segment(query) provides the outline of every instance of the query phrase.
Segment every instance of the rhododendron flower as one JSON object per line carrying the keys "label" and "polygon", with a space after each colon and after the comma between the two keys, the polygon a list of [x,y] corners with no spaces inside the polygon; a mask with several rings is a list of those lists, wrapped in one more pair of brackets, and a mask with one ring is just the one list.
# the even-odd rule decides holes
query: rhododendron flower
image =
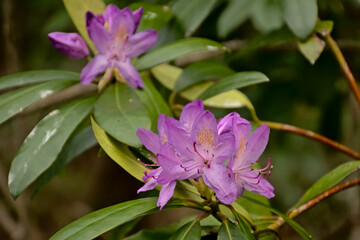
{"label": "rhododendron flower", "polygon": [[259,127],[249,136],[251,129],[250,123],[245,119],[241,118],[239,114],[235,113],[231,113],[219,121],[218,128],[220,134],[226,134],[231,131],[235,136],[235,153],[232,157],[227,166],[231,175],[235,182],[238,190],[237,196],[243,195],[244,189],[249,191],[263,195],[268,198],[274,197],[274,188],[266,179],[270,174],[272,166],[270,166],[270,158],[268,164],[264,169],[254,169],[250,167],[256,163],[263,152],[267,144],[269,136],[269,129],[266,124]]}
{"label": "rhododendron flower", "polygon": [[[155,43],[157,39],[157,34],[155,30],[151,29],[136,33],[143,11],[141,8],[133,12],[127,8],[121,10],[114,5],[110,4],[107,7],[103,15],[96,15],[89,11],[86,14],[86,25],[89,37],[93,41],[98,52],[95,56],[82,70],[80,78],[82,84],[87,84],[93,81],[97,75],[106,72],[101,81],[108,81],[114,73],[117,80],[128,82],[130,86],[143,88],[143,84],[140,76],[135,67],[131,65],[130,60],[140,55],[151,48]],[[70,41],[60,40],[62,39],[71,38],[65,33],[54,38],[52,32],[49,37],[53,43],[56,42],[53,46],[69,56],[73,56],[75,51],[79,51],[79,44],[74,44]],[[60,44],[63,42],[67,44],[64,46]]]}
{"label": "rhododendron flower", "polygon": [[53,46],[59,51],[73,59],[86,58],[89,54],[89,50],[84,40],[79,34],[75,33],[71,33],[53,32],[48,35],[49,38]]}
{"label": "rhododendron flower", "polygon": [[[147,129],[138,129],[137,134],[140,140],[148,150],[152,152],[156,157],[149,155],[149,160],[153,162],[153,164],[143,164],[149,168],[150,172],[144,172],[143,182],[147,181],[144,186],[140,188],[137,192],[141,192],[150,190],[154,189],[158,182],[158,177],[163,171],[162,167],[158,165],[157,157],[159,154],[161,146],[166,143],[168,138],[166,125],[165,122],[165,114],[160,114],[158,121],[158,134],[156,134],[151,131]],[[163,182],[159,198],[157,204],[162,209],[165,204],[166,204],[173,194],[176,184],[176,180],[172,177]]]}
{"label": "rhododendron flower", "polygon": [[146,129],[139,129],[136,133],[147,149],[155,154],[156,158],[150,157],[152,169],[145,173],[143,180],[148,181],[138,192],[152,189],[158,184],[162,185],[158,205],[162,208],[173,195],[177,180],[194,179],[203,178],[205,184],[214,191],[218,200],[225,204],[231,204],[243,193],[244,189],[261,194],[269,198],[274,196],[272,187],[265,178],[270,172],[270,160],[267,167],[263,169],[252,169],[251,165],[255,163],[265,149],[269,134],[269,129],[266,125],[262,125],[249,136],[251,129],[251,124],[236,113],[232,113],[226,116],[217,123],[214,115],[210,111],[205,111],[201,101],[197,100],[184,107],[179,120],[169,117],[165,119],[165,115],[161,114],[158,121],[158,135]]}

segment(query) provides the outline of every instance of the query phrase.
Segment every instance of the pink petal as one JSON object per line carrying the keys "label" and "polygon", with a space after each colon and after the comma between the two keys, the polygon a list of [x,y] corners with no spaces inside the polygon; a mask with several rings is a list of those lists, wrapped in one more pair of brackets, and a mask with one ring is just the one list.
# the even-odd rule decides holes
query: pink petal
{"label": "pink petal", "polygon": [[141,6],[140,8],[134,11],[133,12],[134,22],[135,26],[134,27],[134,32],[132,33],[135,33],[139,25],[144,12],[143,8]]}
{"label": "pink petal", "polygon": [[234,145],[235,141],[234,136],[232,133],[227,133],[220,136],[219,137],[219,143],[215,150],[213,151],[214,157],[213,162],[218,164],[222,164],[223,163],[230,158],[232,154],[234,151]]}
{"label": "pink petal", "polygon": [[[94,42],[95,46],[99,52],[104,54],[104,53],[108,52],[108,46],[110,42],[110,35],[103,24],[101,24],[95,17],[89,18],[87,21],[87,26],[88,34],[91,40]],[[92,12],[87,12],[87,16],[91,16]]]}
{"label": "pink petal", "polygon": [[89,55],[89,51],[87,46],[85,42],[81,36],[79,34],[75,33],[74,33],[53,32],[53,33],[48,34],[49,39],[52,44],[54,48],[58,50],[69,57],[73,59],[85,58]]}
{"label": "pink petal", "polygon": [[132,58],[136,57],[140,55],[148,50],[156,43],[158,36],[156,31],[152,29],[150,29],[134,34],[136,35],[129,36],[128,40],[126,44],[126,50],[128,54],[129,57]]}
{"label": "pink petal", "polygon": [[159,206],[161,210],[168,201],[169,201],[172,196],[173,195],[176,184],[176,181],[170,181],[169,183],[162,185],[162,187],[160,191],[159,200],[158,198],[157,206]]}
{"label": "pink petal", "polygon": [[169,116],[166,120],[167,127],[168,131],[169,141],[174,147],[179,154],[190,159],[194,158],[194,152],[190,151],[193,149],[193,143],[190,137],[189,133],[179,121],[174,119],[170,117]]}
{"label": "pink petal", "polygon": [[144,184],[144,186],[139,189],[138,189],[137,193],[138,193],[154,189],[157,184],[157,181],[153,178],[152,177],[149,181]]}
{"label": "pink petal", "polygon": [[158,135],[147,129],[138,129],[136,133],[138,137],[140,140],[148,150],[155,154],[158,154],[160,150],[160,140]]}
{"label": "pink petal", "polygon": [[132,12],[129,8],[125,8],[122,10],[117,14],[113,16],[112,21],[110,28],[110,32],[113,37],[114,38],[118,38],[122,40],[131,35],[133,35],[134,30],[135,26],[134,18]]}
{"label": "pink petal", "polygon": [[192,129],[193,123],[194,123],[198,116],[199,116],[203,113],[204,109],[204,108],[203,104],[201,100],[197,100],[187,104],[183,109],[180,117],[180,121],[190,132]]}
{"label": "pink petal", "polygon": [[82,84],[88,84],[92,82],[95,78],[98,75],[106,70],[109,66],[105,56],[100,54],[98,54],[83,68],[81,73],[80,78]]}
{"label": "pink petal", "polygon": [[126,81],[131,87],[135,88],[140,87],[138,88],[143,88],[143,83],[139,74],[135,67],[128,62],[122,62],[118,61],[114,64],[116,64],[116,68],[118,69],[120,73]]}
{"label": "pink petal", "polygon": [[246,145],[246,149],[244,155],[241,157],[243,161],[239,161],[234,163],[234,167],[236,168],[240,166],[249,166],[255,163],[259,158],[264,151],[268,142],[270,129],[269,129],[267,125],[265,124],[266,125],[262,125],[255,130],[251,135]]}
{"label": "pink petal", "polygon": [[167,132],[168,132],[166,123],[165,118],[165,114],[163,113],[161,113],[158,119],[158,121],[157,126],[160,139],[160,143],[163,144],[168,141],[168,136]]}
{"label": "pink petal", "polygon": [[230,205],[231,204],[236,200],[237,196],[237,189],[235,184],[230,178],[227,172],[227,171],[226,167],[221,164],[211,164],[210,168],[206,167],[204,167],[204,171],[203,176],[202,174],[205,184],[207,185],[215,192],[216,196],[222,203]]}
{"label": "pink petal", "polygon": [[106,8],[104,14],[104,18],[105,20],[108,24],[110,29],[112,28],[113,22],[115,18],[121,11],[117,6],[113,4],[109,4]]}
{"label": "pink petal", "polygon": [[248,172],[245,174],[249,177],[248,178],[240,177],[242,176],[237,176],[236,180],[237,182],[241,182],[241,185],[247,190],[255,193],[260,194],[268,198],[271,198],[275,196],[273,192],[274,191],[274,187],[265,179],[260,176],[258,176],[258,173],[254,172]]}
{"label": "pink petal", "polygon": [[212,113],[208,111],[204,111],[196,120],[193,125],[191,133],[191,137],[192,141],[203,146],[204,147],[211,147],[216,146],[218,142],[217,125],[215,117]]}

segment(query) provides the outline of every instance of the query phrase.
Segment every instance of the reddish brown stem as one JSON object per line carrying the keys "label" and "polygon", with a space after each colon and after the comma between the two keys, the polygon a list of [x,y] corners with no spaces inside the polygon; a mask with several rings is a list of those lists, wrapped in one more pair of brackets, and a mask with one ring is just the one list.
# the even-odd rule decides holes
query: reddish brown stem
{"label": "reddish brown stem", "polygon": [[294,133],[310,138],[326,144],[350,156],[358,160],[360,160],[360,154],[357,152],[339,143],[311,131],[296,127],[291,125],[273,122],[261,121],[261,124],[266,124],[272,129],[280,130]]}
{"label": "reddish brown stem", "polygon": [[333,38],[332,38],[330,34],[325,36],[325,40],[335,56],[341,68],[344,73],[353,92],[359,105],[360,105],[360,92],[356,81],[344,57],[339,47]]}
{"label": "reddish brown stem", "polygon": [[[288,213],[289,218],[294,218],[305,211],[308,210],[316,205],[323,200],[339,192],[360,184],[360,178],[359,178],[352,181],[349,181],[342,184],[337,185],[324,192],[311,200],[300,206],[299,207],[292,210]],[[276,222],[269,226],[268,228],[275,230],[280,228],[285,222],[282,218],[279,218]]]}

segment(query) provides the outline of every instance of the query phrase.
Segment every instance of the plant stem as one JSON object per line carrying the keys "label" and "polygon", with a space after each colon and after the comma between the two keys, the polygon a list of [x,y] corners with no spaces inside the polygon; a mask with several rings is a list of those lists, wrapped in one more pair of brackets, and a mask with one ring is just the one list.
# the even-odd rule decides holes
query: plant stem
{"label": "plant stem", "polygon": [[300,128],[290,125],[281,123],[264,121],[260,121],[259,123],[262,124],[266,124],[272,129],[278,130],[295,133],[318,141],[326,144],[350,156],[358,160],[360,160],[360,154],[357,152],[341,144],[323,136],[313,132],[312,131]]}
{"label": "plant stem", "polygon": [[329,34],[325,36],[325,40],[331,49],[341,68],[344,73],[353,92],[360,107],[360,92],[356,81],[344,57],[339,47],[333,38]]}
{"label": "plant stem", "polygon": [[[359,185],[360,185],[360,178],[354,180],[346,182],[342,184],[337,185],[324,192],[306,203],[292,210],[288,213],[289,218],[294,218],[299,215],[305,211],[310,209],[323,200],[339,192],[347,189],[354,186]],[[280,217],[277,221],[268,227],[270,229],[274,230],[278,229],[285,223],[284,219]]]}

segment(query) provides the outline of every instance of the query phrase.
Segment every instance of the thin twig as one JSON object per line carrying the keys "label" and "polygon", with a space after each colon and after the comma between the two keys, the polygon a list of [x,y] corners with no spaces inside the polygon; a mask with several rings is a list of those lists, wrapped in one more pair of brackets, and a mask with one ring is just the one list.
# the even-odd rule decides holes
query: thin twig
{"label": "thin twig", "polygon": [[[302,213],[307,210],[308,210],[316,205],[323,200],[339,192],[360,184],[360,178],[354,180],[346,182],[342,184],[337,185],[324,192],[311,200],[300,206],[292,210],[288,213],[289,218],[294,218]],[[284,219],[280,217],[277,221],[268,227],[269,229],[273,229],[274,230],[278,229],[285,223]]]}
{"label": "thin twig", "polygon": [[325,36],[325,39],[328,45],[332,51],[346,77],[351,88],[356,98],[359,105],[360,105],[360,92],[356,81],[344,57],[339,47],[333,38],[329,34]]}
{"label": "thin twig", "polygon": [[264,121],[260,121],[260,124],[266,124],[272,129],[278,130],[295,133],[318,141],[326,144],[350,156],[358,160],[360,160],[360,154],[357,152],[341,144],[323,136],[313,132],[309,130],[307,130],[290,125],[281,123]]}

